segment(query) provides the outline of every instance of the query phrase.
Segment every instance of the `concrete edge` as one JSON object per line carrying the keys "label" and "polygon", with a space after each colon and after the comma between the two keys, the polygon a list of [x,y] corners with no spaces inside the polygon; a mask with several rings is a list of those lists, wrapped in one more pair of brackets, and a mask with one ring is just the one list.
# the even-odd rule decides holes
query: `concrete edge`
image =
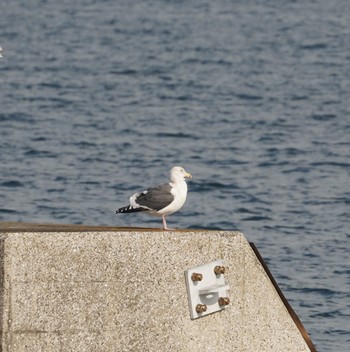
{"label": "concrete edge", "polygon": [[5,238],[0,235],[0,352],[2,352],[3,348],[3,332],[4,312],[4,301],[5,289],[4,285],[5,279],[4,277],[5,271],[4,254],[3,256],[4,250]]}
{"label": "concrete edge", "polygon": [[[75,224],[49,224],[41,223],[35,224],[31,223],[11,222],[0,222],[0,233],[29,232],[141,232],[154,232],[165,231],[161,228],[154,228],[132,227],[104,226],[85,225]],[[167,232],[192,232],[215,231],[224,231],[217,229],[210,230],[202,229],[175,229]]]}
{"label": "concrete edge", "polygon": [[303,338],[310,349],[311,352],[317,352],[316,348],[313,343],[308,333],[298,316],[293,309],[284,295],[278,284],[274,278],[268,267],[257,248],[253,242],[249,242],[249,243],[255,254],[259,260],[270,280],[277,292],[279,296],[286,308],[289,314],[293,320]]}

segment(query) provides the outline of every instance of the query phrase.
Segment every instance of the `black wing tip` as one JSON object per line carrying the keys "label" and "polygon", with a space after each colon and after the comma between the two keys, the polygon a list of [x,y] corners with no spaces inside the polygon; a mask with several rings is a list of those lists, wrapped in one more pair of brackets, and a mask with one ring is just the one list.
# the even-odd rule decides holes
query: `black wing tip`
{"label": "black wing tip", "polygon": [[129,212],[132,211],[133,207],[132,209],[132,206],[124,206],[126,207],[122,207],[116,210],[116,214],[121,213]]}
{"label": "black wing tip", "polygon": [[129,206],[122,207],[116,210],[116,214],[121,213],[125,213],[138,212],[148,210],[146,209],[141,207],[137,208],[132,207],[134,206],[129,205]]}

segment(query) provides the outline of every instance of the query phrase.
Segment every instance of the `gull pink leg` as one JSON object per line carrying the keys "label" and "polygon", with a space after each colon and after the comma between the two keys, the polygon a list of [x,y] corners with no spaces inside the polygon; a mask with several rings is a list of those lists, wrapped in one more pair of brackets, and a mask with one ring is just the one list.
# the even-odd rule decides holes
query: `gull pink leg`
{"label": "gull pink leg", "polygon": [[165,215],[162,215],[163,223],[163,230],[172,230],[172,229],[167,227],[166,219]]}

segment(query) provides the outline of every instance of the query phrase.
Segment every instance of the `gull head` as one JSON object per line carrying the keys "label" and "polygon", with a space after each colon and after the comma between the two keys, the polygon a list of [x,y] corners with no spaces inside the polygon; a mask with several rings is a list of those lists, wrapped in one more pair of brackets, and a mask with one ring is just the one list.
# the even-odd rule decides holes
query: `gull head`
{"label": "gull head", "polygon": [[174,166],[170,171],[170,178],[172,182],[176,182],[183,181],[187,178],[191,179],[192,177],[192,175],[190,173],[186,172],[184,168],[180,166]]}

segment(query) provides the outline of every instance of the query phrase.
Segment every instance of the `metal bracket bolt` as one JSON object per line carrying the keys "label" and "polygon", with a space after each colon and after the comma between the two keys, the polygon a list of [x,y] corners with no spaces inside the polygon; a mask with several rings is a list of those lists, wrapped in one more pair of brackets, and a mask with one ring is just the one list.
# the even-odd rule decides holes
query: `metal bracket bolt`
{"label": "metal bracket bolt", "polygon": [[214,271],[215,274],[217,275],[224,274],[225,272],[225,267],[223,266],[215,266]]}
{"label": "metal bracket bolt", "polygon": [[229,304],[230,302],[229,298],[227,297],[220,297],[218,300],[219,307],[220,306],[225,306]]}
{"label": "metal bracket bolt", "polygon": [[191,276],[191,280],[194,282],[198,281],[202,281],[203,277],[203,275],[199,273],[193,273]]}
{"label": "metal bracket bolt", "polygon": [[202,313],[207,311],[207,305],[203,304],[197,304],[196,308],[196,312],[198,313]]}

